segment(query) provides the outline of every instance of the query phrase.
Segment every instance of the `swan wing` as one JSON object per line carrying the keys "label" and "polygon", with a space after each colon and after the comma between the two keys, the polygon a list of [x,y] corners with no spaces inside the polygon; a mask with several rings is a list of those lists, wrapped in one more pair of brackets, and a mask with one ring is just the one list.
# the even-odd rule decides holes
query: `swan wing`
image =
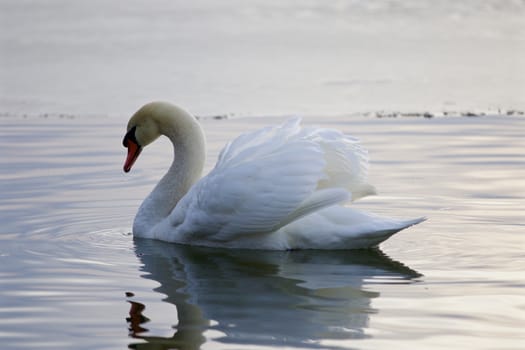
{"label": "swan wing", "polygon": [[361,144],[359,140],[351,136],[343,134],[341,131],[330,129],[324,129],[311,127],[304,130],[305,137],[318,144],[322,148],[326,164],[324,169],[325,177],[318,184],[318,189],[338,187],[347,189],[352,195],[352,200],[356,200],[365,196],[376,193],[375,188],[367,182],[369,162],[368,151]]}
{"label": "swan wing", "polygon": [[157,235],[173,235],[177,238],[158,237],[164,239],[181,241],[192,240],[205,240],[226,241],[236,239],[240,235],[250,235],[272,232],[294,220],[316,210],[348,199],[349,195],[346,190],[337,188],[317,189],[319,180],[324,177],[324,168],[326,164],[322,150],[317,143],[301,135],[300,119],[292,119],[277,127],[270,127],[243,134],[225,146],[214,169],[206,176],[196,183],[177,205],[168,218],[172,233],[164,226]]}
{"label": "swan wing", "polygon": [[[317,189],[330,188],[344,188],[352,193],[352,200],[356,200],[365,196],[377,193],[375,188],[367,182],[368,177],[369,159],[368,152],[362,145],[358,139],[334,129],[311,127],[301,128],[299,124],[301,119],[295,118],[288,121],[281,128],[269,127],[250,133],[243,134],[225,147],[219,157],[217,167],[227,167],[257,156],[264,152],[270,151],[271,147],[279,148],[288,141],[291,134],[298,139],[308,140],[316,145],[322,153],[325,163],[323,171],[323,178],[317,183]],[[267,141],[270,137],[272,141],[270,146]],[[264,143],[266,147],[259,147]]]}

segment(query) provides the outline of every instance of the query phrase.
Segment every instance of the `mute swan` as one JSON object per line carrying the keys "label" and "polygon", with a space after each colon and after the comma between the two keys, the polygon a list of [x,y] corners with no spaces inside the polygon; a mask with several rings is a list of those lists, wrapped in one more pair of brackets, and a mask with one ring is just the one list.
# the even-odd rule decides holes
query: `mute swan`
{"label": "mute swan", "polygon": [[277,250],[300,249],[349,249],[374,247],[396,232],[425,220],[421,218],[406,221],[382,217],[345,207],[340,204],[374,193],[374,189],[367,181],[368,156],[366,151],[357,140],[336,130],[301,127],[299,118],[292,119],[280,125],[242,134],[227,144],[220,154],[217,163],[208,175],[201,177],[205,161],[205,136],[197,120],[185,110],[165,102],[153,102],[141,107],[129,120],[123,144],[128,149],[123,171],[129,172],[144,147],[165,134],[173,144],[175,157],[168,171],[140,206],[133,224],[133,232],[135,236],[186,244],[220,247]]}

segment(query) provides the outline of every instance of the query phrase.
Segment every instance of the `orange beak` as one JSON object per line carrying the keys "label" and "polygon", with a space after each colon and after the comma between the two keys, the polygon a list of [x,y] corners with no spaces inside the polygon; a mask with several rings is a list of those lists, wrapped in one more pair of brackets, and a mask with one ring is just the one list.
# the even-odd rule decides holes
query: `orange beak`
{"label": "orange beak", "polygon": [[130,171],[133,165],[140,154],[142,150],[142,148],[137,141],[135,136],[136,126],[128,131],[123,140],[123,146],[128,149],[127,157],[123,169],[126,173]]}
{"label": "orange beak", "polygon": [[130,171],[133,165],[140,154],[142,150],[142,148],[136,143],[131,140],[128,139],[125,146],[128,148],[127,156],[123,169],[126,173]]}

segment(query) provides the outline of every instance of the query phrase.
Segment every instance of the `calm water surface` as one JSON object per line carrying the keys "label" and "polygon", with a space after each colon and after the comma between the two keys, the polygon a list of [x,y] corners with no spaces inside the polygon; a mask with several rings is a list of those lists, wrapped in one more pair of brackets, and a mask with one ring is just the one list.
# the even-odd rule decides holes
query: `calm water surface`
{"label": "calm water surface", "polygon": [[[134,240],[129,231],[137,206],[167,168],[172,150],[165,139],[148,148],[129,175],[121,171],[125,153],[121,140],[127,119],[97,118],[0,118],[0,213],[0,341],[5,349],[201,349],[266,349],[278,347],[316,349],[522,349],[525,345],[523,329],[525,322],[525,246],[523,210],[525,203],[524,118],[496,117],[477,118],[393,119],[351,118],[310,118],[306,121],[336,127],[361,138],[370,151],[372,161],[371,178],[381,195],[355,203],[361,208],[392,216],[429,216],[429,221],[394,236],[377,250],[330,252],[309,251],[279,252],[249,252],[181,246],[146,240]],[[212,166],[222,145],[241,131],[276,122],[283,118],[248,118],[202,121],[209,140],[208,169]]]}

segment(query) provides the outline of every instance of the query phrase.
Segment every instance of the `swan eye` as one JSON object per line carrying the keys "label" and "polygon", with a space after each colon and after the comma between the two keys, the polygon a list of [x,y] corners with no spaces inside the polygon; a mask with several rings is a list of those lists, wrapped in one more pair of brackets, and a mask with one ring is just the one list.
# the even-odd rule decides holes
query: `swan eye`
{"label": "swan eye", "polygon": [[127,132],[123,140],[123,146],[127,148],[128,146],[128,142],[130,141],[136,144],[137,145],[139,145],[136,138],[135,133],[137,127],[135,126],[134,126]]}

